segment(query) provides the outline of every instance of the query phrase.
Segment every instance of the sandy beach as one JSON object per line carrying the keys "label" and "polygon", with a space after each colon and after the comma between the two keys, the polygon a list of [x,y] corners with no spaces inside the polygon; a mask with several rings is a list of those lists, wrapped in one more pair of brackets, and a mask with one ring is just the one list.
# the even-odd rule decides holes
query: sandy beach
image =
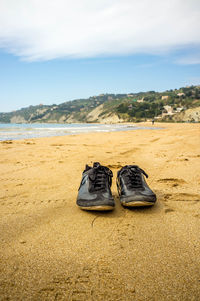
{"label": "sandy beach", "polygon": [[[108,133],[97,133],[45,138],[0,142],[0,259],[0,300],[106,300],[131,300],[170,300],[200,300],[200,138],[200,124],[155,124],[163,130],[142,130]],[[92,164],[97,161],[110,168],[114,173],[112,189],[116,204],[115,211],[102,213],[81,211],[75,204],[78,189],[85,164]],[[138,164],[149,176],[147,182],[157,195],[157,203],[152,208],[125,209],[120,205],[116,185],[116,173],[123,166],[128,164]]]}

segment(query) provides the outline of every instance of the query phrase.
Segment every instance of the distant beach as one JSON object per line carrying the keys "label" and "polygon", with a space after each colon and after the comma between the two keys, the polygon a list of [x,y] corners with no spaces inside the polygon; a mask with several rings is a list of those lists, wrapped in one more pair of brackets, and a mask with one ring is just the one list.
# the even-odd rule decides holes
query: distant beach
{"label": "distant beach", "polygon": [[55,136],[61,136],[77,134],[95,132],[108,132],[125,131],[141,129],[157,129],[154,127],[150,127],[138,125],[130,124],[90,124],[86,123],[80,124],[49,124],[45,123],[21,124],[11,124],[0,124],[0,141],[9,140],[18,140],[32,138],[50,137]]}

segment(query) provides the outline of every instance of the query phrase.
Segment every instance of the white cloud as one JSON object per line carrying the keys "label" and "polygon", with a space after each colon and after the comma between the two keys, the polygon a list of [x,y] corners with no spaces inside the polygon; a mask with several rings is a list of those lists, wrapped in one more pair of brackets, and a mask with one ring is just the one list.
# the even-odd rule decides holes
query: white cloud
{"label": "white cloud", "polygon": [[0,0],[0,47],[8,51],[29,61],[42,60],[46,60],[65,57],[70,58],[79,58],[139,53],[163,53],[189,45],[200,45],[200,0],[168,0],[166,1],[156,0],[64,0]]}

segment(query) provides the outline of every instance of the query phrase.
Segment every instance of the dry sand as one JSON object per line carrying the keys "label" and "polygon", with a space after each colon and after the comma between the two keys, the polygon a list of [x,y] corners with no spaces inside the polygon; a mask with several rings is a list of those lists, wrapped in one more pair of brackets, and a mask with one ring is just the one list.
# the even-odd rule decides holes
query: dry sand
{"label": "dry sand", "polygon": [[[200,172],[200,124],[162,124],[163,130],[141,130],[125,132],[84,134],[71,136],[23,140],[10,143],[0,142],[0,161],[1,165],[0,183],[1,187],[0,194],[0,300],[120,300],[200,300]],[[86,212],[79,209],[75,203],[82,172],[86,163],[92,163],[96,161],[111,168],[114,174],[112,190],[116,201],[116,209],[111,213]],[[122,208],[119,202],[115,181],[117,170],[127,164],[137,164],[149,174],[148,184],[157,194],[158,200],[155,206],[151,208],[130,210]]]}

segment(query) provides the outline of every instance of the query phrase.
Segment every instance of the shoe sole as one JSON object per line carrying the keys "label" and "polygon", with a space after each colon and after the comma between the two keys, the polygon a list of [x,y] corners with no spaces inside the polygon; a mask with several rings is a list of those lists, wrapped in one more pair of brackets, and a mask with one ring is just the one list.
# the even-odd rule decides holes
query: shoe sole
{"label": "shoe sole", "polygon": [[95,210],[93,211],[110,211],[114,209],[114,208],[113,206],[109,206],[103,205],[105,206],[90,206],[86,207],[80,206],[78,207],[81,208],[83,210],[87,210],[91,211]]}
{"label": "shoe sole", "polygon": [[127,202],[122,202],[122,205],[125,207],[138,207],[142,206],[140,207],[148,206],[152,206],[155,204],[150,202],[144,201],[130,201],[132,202],[129,202],[125,203]]}

